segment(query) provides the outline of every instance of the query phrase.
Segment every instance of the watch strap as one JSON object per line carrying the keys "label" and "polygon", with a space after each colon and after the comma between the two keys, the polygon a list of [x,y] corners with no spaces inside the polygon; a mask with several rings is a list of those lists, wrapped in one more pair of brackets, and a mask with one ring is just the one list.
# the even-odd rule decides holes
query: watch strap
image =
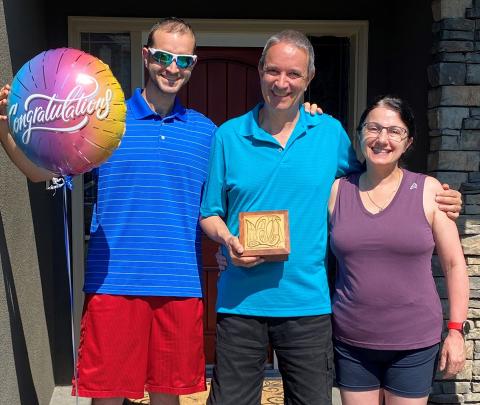
{"label": "watch strap", "polygon": [[463,322],[455,322],[449,321],[447,325],[447,327],[449,330],[452,329],[458,330],[462,332],[463,332]]}
{"label": "watch strap", "polygon": [[454,322],[450,321],[447,323],[447,327],[449,330],[453,329],[459,331],[464,337],[469,333],[470,329],[470,325],[468,321],[458,322]]}

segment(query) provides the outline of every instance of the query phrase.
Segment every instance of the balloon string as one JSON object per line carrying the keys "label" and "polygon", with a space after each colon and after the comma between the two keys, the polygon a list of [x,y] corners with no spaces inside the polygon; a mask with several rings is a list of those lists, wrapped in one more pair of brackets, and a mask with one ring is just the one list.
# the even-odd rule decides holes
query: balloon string
{"label": "balloon string", "polygon": [[52,190],[54,191],[53,195],[55,195],[57,189],[62,187],[65,185],[65,181],[63,177],[53,177],[50,181],[48,186],[45,188],[48,190]]}
{"label": "balloon string", "polygon": [[74,308],[73,289],[71,267],[70,253],[69,230],[68,224],[67,205],[67,187],[63,187],[63,208],[64,230],[65,247],[66,251],[66,256],[69,290],[71,321],[72,349],[73,357],[74,381],[76,401],[76,405],[78,405],[78,375],[77,364],[76,341],[75,336],[74,313]]}
{"label": "balloon string", "polygon": [[55,195],[57,189],[62,187],[65,186],[69,189],[72,190],[73,186],[72,177],[70,176],[66,176],[62,177],[54,177],[50,180],[49,185],[45,188],[48,190],[53,190]]}

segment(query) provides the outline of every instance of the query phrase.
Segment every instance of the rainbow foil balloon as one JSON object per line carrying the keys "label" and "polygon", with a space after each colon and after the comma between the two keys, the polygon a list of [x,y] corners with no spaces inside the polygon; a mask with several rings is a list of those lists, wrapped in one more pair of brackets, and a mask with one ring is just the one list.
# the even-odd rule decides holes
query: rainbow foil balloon
{"label": "rainbow foil balloon", "polygon": [[81,174],[98,166],[107,159],[119,145],[125,130],[125,121],[126,109],[123,91],[107,65],[97,58],[80,50],[68,48],[59,48],[40,53],[24,65],[16,75],[12,83],[7,105],[10,130],[19,148],[37,165],[54,172],[64,175]]}

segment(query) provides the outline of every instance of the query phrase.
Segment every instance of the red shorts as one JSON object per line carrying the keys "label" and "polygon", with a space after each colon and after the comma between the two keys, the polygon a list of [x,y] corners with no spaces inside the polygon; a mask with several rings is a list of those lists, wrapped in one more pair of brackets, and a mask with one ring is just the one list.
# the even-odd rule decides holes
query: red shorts
{"label": "red shorts", "polygon": [[[206,390],[205,375],[205,363],[203,343],[203,301],[198,298],[120,296],[102,294],[87,294],[81,324],[80,341],[77,365],[78,395],[83,397],[100,398],[120,397],[135,398],[143,398],[145,391],[178,395],[189,394]],[[75,396],[75,380],[72,393]]]}

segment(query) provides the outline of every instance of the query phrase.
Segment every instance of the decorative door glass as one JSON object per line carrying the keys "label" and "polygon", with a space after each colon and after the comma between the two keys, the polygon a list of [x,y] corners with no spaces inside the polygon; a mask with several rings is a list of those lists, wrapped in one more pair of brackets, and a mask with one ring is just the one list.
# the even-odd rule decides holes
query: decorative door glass
{"label": "decorative door glass", "polygon": [[[129,33],[81,33],[81,48],[82,50],[95,56],[110,66],[110,68],[122,87],[126,99],[130,97],[131,93],[131,39]],[[97,170],[92,171],[84,174],[84,219],[85,239],[89,240],[90,225],[93,209],[97,195]]]}

